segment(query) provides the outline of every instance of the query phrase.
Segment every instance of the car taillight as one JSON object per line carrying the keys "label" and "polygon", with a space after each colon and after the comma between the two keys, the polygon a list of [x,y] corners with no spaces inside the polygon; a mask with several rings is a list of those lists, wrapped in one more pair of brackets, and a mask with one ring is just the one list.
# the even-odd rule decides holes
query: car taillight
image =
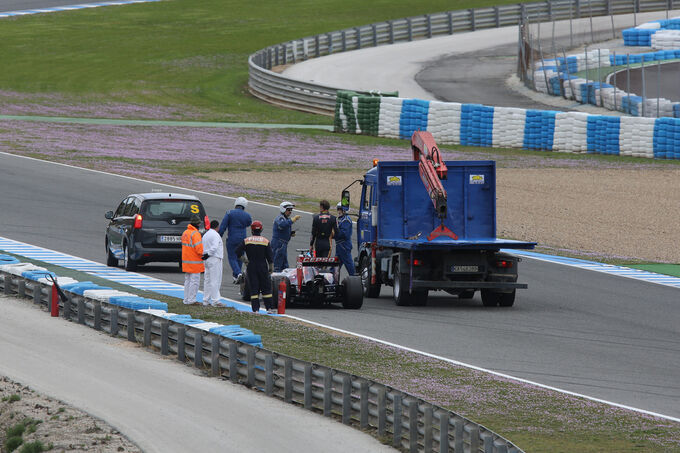
{"label": "car taillight", "polygon": [[205,214],[204,221],[205,225],[205,229],[208,230],[210,229],[210,220],[208,216],[206,215]]}
{"label": "car taillight", "polygon": [[496,266],[499,268],[509,268],[513,267],[513,261],[501,260],[496,262]]}
{"label": "car taillight", "polygon": [[141,229],[142,227],[142,221],[143,219],[141,215],[140,214],[136,214],[135,216],[134,223],[134,229]]}
{"label": "car taillight", "polygon": [[[418,259],[414,259],[412,263],[414,267],[415,266],[420,266],[422,264],[421,260]],[[411,260],[409,259],[407,259],[407,264],[411,264]]]}

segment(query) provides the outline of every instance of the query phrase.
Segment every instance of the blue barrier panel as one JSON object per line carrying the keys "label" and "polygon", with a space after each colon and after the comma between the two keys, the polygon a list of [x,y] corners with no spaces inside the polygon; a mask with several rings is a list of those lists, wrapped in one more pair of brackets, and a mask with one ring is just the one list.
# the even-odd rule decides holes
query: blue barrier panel
{"label": "blue barrier panel", "polygon": [[402,104],[399,127],[400,134],[400,138],[405,139],[410,139],[414,132],[418,130],[427,131],[429,108],[429,101],[414,99],[405,99]]}
{"label": "blue barrier panel", "polygon": [[84,291],[93,289],[100,290],[110,290],[113,288],[107,287],[103,287],[94,283],[89,281],[83,282],[77,282],[69,284],[64,285],[60,285],[62,289],[67,290],[76,294],[83,295]]}
{"label": "blue barrier panel", "polygon": [[12,264],[16,264],[20,263],[20,261],[14,257],[9,255],[3,254],[1,255],[0,256],[0,265]]}
{"label": "blue barrier panel", "polygon": [[654,158],[665,159],[680,159],[680,119],[674,118],[660,118],[655,121],[653,143]]}
{"label": "blue barrier panel", "polygon": [[168,309],[167,304],[157,300],[145,298],[137,296],[114,296],[109,299],[108,303],[124,308],[135,309],[133,310],[152,309],[167,311]]}
{"label": "blue barrier panel", "polygon": [[555,116],[557,112],[552,111],[534,110],[527,110],[526,113],[524,133],[523,146],[525,149],[552,150],[555,127]]}
{"label": "blue barrier panel", "polygon": [[28,270],[30,271],[25,271],[21,273],[22,277],[32,280],[36,281],[42,278],[47,278],[48,274],[49,275],[56,278],[58,276],[53,272],[41,270]]}
{"label": "blue barrier panel", "polygon": [[480,105],[478,104],[463,104],[461,108],[460,137],[461,145],[468,146],[474,146],[491,147],[493,144],[493,121],[494,107]]}

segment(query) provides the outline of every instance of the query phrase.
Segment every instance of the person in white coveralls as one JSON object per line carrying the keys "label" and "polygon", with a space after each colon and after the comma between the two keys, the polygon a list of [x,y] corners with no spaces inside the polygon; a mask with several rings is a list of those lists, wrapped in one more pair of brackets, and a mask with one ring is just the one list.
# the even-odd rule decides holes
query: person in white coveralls
{"label": "person in white coveralls", "polygon": [[223,256],[224,256],[222,239],[217,230],[219,226],[219,222],[213,219],[210,224],[210,228],[203,236],[203,243],[204,253],[202,257],[205,262],[203,305],[224,306],[221,301],[220,290],[223,272]]}

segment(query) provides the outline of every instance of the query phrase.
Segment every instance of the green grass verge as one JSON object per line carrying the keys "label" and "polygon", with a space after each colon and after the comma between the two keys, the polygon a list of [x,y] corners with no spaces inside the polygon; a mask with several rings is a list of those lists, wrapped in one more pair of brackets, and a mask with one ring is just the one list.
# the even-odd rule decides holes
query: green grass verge
{"label": "green grass verge", "polygon": [[627,267],[644,270],[656,273],[668,275],[678,277],[680,277],[680,264],[665,264],[651,263],[637,264],[634,263],[630,264],[626,264]]}
{"label": "green grass verge", "polygon": [[138,103],[156,106],[188,106],[203,111],[203,120],[303,124],[330,124],[331,119],[272,107],[247,94],[248,56],[261,48],[311,35],[369,23],[428,13],[514,2],[507,0],[435,0],[420,3],[403,0],[347,0],[341,3],[330,0],[305,0],[294,2],[267,0],[248,2],[229,0],[168,0],[163,2],[33,15],[0,20],[0,40],[2,44],[0,55],[0,89],[25,93],[58,93],[73,96],[73,100],[98,102],[109,101]]}
{"label": "green grass verge", "polygon": [[[107,286],[166,301],[171,312],[191,314],[195,318],[226,324],[238,324],[262,335],[265,347],[274,351],[369,378],[407,392],[463,415],[510,439],[528,452],[671,452],[680,452],[680,423],[675,423],[548,390],[516,382],[355,337],[323,329],[285,318],[256,315],[231,309],[183,305],[181,300],[103,281]],[[69,276],[81,280],[102,281],[87,274],[20,257],[24,261],[33,262],[49,269],[61,276]]]}

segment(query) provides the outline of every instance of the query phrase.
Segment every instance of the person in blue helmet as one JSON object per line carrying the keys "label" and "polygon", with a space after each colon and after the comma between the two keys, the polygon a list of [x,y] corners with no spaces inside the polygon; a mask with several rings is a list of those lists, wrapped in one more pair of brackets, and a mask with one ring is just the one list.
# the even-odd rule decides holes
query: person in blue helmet
{"label": "person in blue helmet", "polygon": [[234,209],[227,211],[220,225],[218,233],[222,236],[227,232],[226,246],[228,259],[232,271],[233,283],[239,283],[242,275],[241,271],[242,267],[241,255],[237,254],[236,249],[241,242],[247,237],[247,229],[252,223],[252,219],[250,214],[246,210],[248,202],[244,197],[238,197],[234,203]]}
{"label": "person in blue helmet", "polygon": [[291,217],[293,209],[295,205],[290,202],[284,201],[279,205],[280,213],[274,221],[271,245],[273,253],[274,271],[279,272],[288,267],[287,252],[288,243],[295,233],[292,229],[292,225],[302,216],[296,215]]}
{"label": "person in blue helmet", "polygon": [[352,244],[351,240],[352,236],[352,221],[347,214],[348,208],[343,207],[341,203],[337,203],[337,228],[335,236],[336,244],[336,256],[341,260],[341,265],[345,265],[348,273],[351,276],[355,275],[355,269],[352,254]]}

